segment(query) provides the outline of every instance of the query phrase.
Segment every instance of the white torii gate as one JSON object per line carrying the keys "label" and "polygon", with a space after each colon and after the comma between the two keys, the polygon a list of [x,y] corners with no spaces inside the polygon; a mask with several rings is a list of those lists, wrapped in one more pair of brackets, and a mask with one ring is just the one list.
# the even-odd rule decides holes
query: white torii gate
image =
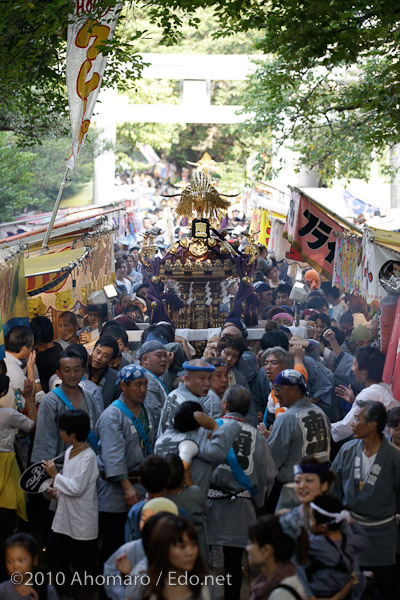
{"label": "white torii gate", "polygon": [[[104,90],[99,94],[101,102],[97,107],[96,125],[100,131],[99,147],[104,142],[111,142],[115,144],[117,123],[134,122],[229,124],[241,123],[248,118],[248,114],[237,114],[243,107],[236,105],[211,105],[210,82],[221,80],[244,80],[257,66],[251,61],[263,59],[263,55],[206,55],[196,54],[192,55],[174,54],[142,54],[143,60],[150,65],[144,68],[142,77],[146,79],[173,79],[181,81],[181,96],[179,104],[161,104],[147,105],[130,103],[126,96],[119,96],[116,91]],[[96,204],[110,201],[114,196],[115,156],[113,151],[105,151],[94,158],[94,178],[93,201]]]}

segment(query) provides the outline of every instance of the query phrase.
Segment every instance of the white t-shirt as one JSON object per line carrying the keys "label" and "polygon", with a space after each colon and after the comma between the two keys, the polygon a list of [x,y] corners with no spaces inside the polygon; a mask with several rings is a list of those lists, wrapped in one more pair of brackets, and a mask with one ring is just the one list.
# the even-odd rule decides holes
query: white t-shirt
{"label": "white t-shirt", "polygon": [[78,540],[91,540],[98,538],[98,512],[97,489],[96,483],[99,475],[97,457],[91,448],[87,448],[71,459],[69,457],[72,449],[71,445],[66,451],[63,472],[55,477],[53,486],[59,493],[57,508],[52,525],[52,530],[57,533],[63,534]]}
{"label": "white t-shirt", "polygon": [[34,427],[34,422],[23,414],[11,408],[6,408],[0,407],[0,452],[14,452],[14,447],[15,435],[17,430],[19,429],[28,434]]}
{"label": "white t-shirt", "polygon": [[336,306],[332,306],[332,308],[330,308],[330,314],[331,318],[332,318],[338,322],[339,322],[340,317],[348,310],[347,306],[341,301]]}
{"label": "white t-shirt", "polygon": [[[6,350],[4,361],[6,365],[7,369],[6,373],[10,380],[9,393],[13,394],[14,390],[17,389],[23,390],[26,376],[22,368],[22,362],[13,355]],[[7,405],[13,408],[17,408],[14,401],[14,405],[9,404]],[[25,402],[22,396],[22,402],[24,406]]]}
{"label": "white t-shirt", "polygon": [[332,424],[331,429],[331,434],[334,441],[337,442],[350,437],[353,433],[351,426],[357,406],[356,401],[359,400],[370,400],[380,402],[384,405],[387,411],[388,411],[395,407],[400,405],[398,401],[396,401],[392,394],[390,386],[383,382],[369,386],[363,389],[358,395],[350,410],[342,420]]}
{"label": "white t-shirt", "polygon": [[376,453],[369,457],[368,456],[367,457],[363,451],[361,454],[361,462],[360,477],[361,481],[365,481],[368,477],[375,461],[377,454],[378,453]]}

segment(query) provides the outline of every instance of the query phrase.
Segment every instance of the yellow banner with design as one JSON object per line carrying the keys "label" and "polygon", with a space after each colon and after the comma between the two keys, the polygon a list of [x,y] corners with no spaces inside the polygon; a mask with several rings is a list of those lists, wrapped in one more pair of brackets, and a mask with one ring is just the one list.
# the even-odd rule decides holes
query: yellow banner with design
{"label": "yellow banner with design", "polygon": [[255,234],[255,241],[267,247],[271,231],[271,224],[273,217],[278,218],[282,220],[286,220],[286,216],[263,208],[259,208],[254,210],[252,218],[249,229],[250,233]]}
{"label": "yellow banner with design", "polygon": [[0,298],[0,359],[4,357],[4,339],[7,334],[13,327],[20,326],[29,326],[27,301],[25,287],[24,265],[22,252],[18,252],[11,254],[9,250],[0,251],[0,287],[1,291]]}

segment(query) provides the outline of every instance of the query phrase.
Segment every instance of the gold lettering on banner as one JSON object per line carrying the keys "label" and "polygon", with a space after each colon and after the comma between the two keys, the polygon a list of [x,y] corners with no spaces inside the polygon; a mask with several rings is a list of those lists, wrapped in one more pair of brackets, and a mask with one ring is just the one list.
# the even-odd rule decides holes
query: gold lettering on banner
{"label": "gold lettering on banner", "polygon": [[90,123],[90,119],[84,119],[86,111],[88,98],[93,91],[100,85],[100,75],[95,71],[88,81],[87,77],[92,69],[93,63],[101,52],[104,46],[104,42],[108,39],[110,32],[110,28],[96,21],[88,20],[79,31],[76,36],[75,45],[80,48],[87,48],[93,38],[93,42],[88,49],[86,55],[86,59],[83,63],[80,69],[77,80],[77,93],[84,103],[81,126],[79,136],[79,149],[89,128]]}

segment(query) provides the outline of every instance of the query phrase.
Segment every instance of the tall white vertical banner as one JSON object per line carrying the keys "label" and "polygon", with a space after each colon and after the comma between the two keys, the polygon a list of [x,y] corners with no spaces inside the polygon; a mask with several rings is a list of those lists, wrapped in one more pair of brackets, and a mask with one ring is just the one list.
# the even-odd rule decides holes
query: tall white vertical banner
{"label": "tall white vertical banner", "polygon": [[68,168],[73,170],[80,150],[89,128],[90,122],[98,95],[108,56],[103,54],[104,43],[112,39],[121,7],[120,3],[108,9],[98,18],[94,20],[91,12],[94,5],[93,0],[76,0],[74,15],[70,15],[70,23],[68,29],[68,38],[66,62],[66,77],[71,124],[72,144],[72,152],[68,162]]}

